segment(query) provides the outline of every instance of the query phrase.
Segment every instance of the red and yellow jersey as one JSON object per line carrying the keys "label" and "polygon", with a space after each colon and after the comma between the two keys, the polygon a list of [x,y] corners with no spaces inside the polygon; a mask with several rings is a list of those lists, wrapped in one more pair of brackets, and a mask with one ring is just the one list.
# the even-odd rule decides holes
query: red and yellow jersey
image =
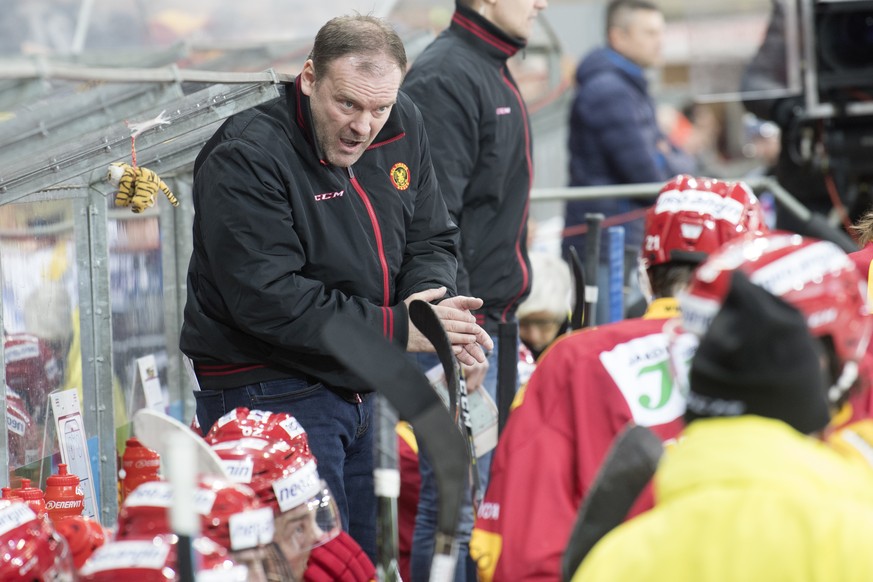
{"label": "red and yellow jersey", "polygon": [[[556,341],[541,357],[518,406],[510,415],[493,458],[489,485],[479,509],[470,545],[471,556],[476,560],[482,581],[559,580],[561,558],[583,499],[591,485],[613,439],[629,421],[648,427],[665,441],[675,438],[683,427],[684,397],[673,384],[668,362],[667,337],[662,330],[665,320],[679,314],[673,299],[655,300],[643,319],[631,319],[570,334]],[[631,511],[635,514],[652,507],[651,493],[647,490]]]}

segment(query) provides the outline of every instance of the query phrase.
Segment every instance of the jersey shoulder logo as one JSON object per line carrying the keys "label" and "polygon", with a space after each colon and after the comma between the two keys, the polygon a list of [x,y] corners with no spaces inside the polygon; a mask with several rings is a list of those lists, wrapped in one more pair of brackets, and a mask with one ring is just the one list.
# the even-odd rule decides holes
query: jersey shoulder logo
{"label": "jersey shoulder logo", "polygon": [[398,162],[392,166],[389,173],[391,181],[395,188],[402,191],[407,189],[409,187],[410,181],[409,169],[407,165],[401,162]]}

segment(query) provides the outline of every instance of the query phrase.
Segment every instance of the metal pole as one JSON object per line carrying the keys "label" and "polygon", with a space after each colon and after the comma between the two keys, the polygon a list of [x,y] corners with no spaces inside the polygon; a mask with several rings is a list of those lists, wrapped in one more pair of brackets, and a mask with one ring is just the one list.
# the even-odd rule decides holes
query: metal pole
{"label": "metal pole", "polygon": [[377,539],[377,577],[380,582],[401,582],[398,562],[398,529],[397,502],[400,492],[400,477],[397,447],[397,436],[395,429],[398,419],[397,412],[383,395],[376,393],[374,403],[375,417],[377,421],[376,467],[374,475],[374,483],[378,506]]}

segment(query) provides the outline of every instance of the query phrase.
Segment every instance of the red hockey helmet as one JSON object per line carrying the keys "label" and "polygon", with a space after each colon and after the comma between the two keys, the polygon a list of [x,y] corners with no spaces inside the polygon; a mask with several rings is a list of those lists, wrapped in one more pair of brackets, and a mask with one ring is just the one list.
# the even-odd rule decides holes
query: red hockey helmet
{"label": "red hockey helmet", "polygon": [[101,547],[106,541],[106,532],[97,521],[81,515],[67,517],[57,520],[54,524],[55,529],[67,542],[72,554],[74,565],[78,570],[97,548]]}
{"label": "red hockey helmet", "polygon": [[292,416],[286,413],[276,413],[259,410],[253,410],[243,407],[237,407],[218,419],[208,432],[205,438],[210,445],[250,437],[260,438],[270,441],[282,440],[286,442],[293,448],[303,454],[311,454],[306,433],[297,420]]}
{"label": "red hockey helmet", "polygon": [[64,538],[57,533],[47,517],[38,517],[27,505],[19,500],[0,500],[0,580],[8,582],[26,582],[50,580],[64,580],[71,581],[75,579],[75,569],[69,548]]}
{"label": "red hockey helmet", "polygon": [[[269,543],[273,538],[273,513],[271,508],[262,505],[252,489],[243,484],[204,475],[195,490],[194,509],[201,517],[201,534],[230,551],[245,549]],[[125,500],[118,517],[118,528],[116,536],[119,540],[171,532],[169,511],[173,494],[172,485],[166,481],[152,481],[141,484]]]}
{"label": "red hockey helmet", "polygon": [[755,284],[792,305],[802,313],[813,336],[829,339],[832,344],[835,360],[832,367],[834,382],[827,394],[831,406],[838,407],[845,401],[851,387],[858,389],[859,365],[865,353],[873,327],[873,320],[868,314],[865,285],[849,256],[833,243],[804,237],[787,232],[776,232],[758,237],[749,236],[731,241],[709,257],[695,272],[688,291],[680,296],[683,329],[700,337],[705,333],[728,293],[732,271],[741,270]]}
{"label": "red hockey helmet", "polygon": [[763,211],[757,198],[750,188],[742,182],[728,182],[709,178],[678,175],[663,185],[653,206],[647,209],[642,254],[642,266],[647,269],[653,266],[675,261],[699,263],[726,242],[745,233],[763,234],[768,231],[764,218]]}
{"label": "red hockey helmet", "polygon": [[262,502],[272,508],[277,517],[277,539],[281,545],[282,531],[278,516],[293,513],[297,520],[301,507],[312,518],[319,534],[312,541],[313,546],[327,541],[338,534],[341,529],[335,500],[324,482],[318,475],[315,459],[308,449],[304,452],[282,440],[272,442],[259,438],[243,438],[213,444],[212,448],[222,460],[229,476],[251,486]]}
{"label": "red hockey helmet", "polygon": [[45,402],[49,393],[58,388],[61,380],[61,370],[56,353],[46,341],[28,333],[12,333],[4,335],[4,355],[6,363],[6,380],[8,385],[19,392],[27,401],[28,406],[32,409]]}
{"label": "red hockey helmet", "polygon": [[[166,582],[179,579],[179,573],[177,569],[177,550],[178,538],[171,534],[121,540],[104,545],[93,554],[80,571],[80,582],[114,582],[120,580],[135,580],[139,582]],[[219,579],[246,581],[246,569],[235,564],[228,556],[224,549],[207,538],[199,537],[193,540],[192,544],[195,549],[198,580],[204,572],[213,571],[226,574]]]}

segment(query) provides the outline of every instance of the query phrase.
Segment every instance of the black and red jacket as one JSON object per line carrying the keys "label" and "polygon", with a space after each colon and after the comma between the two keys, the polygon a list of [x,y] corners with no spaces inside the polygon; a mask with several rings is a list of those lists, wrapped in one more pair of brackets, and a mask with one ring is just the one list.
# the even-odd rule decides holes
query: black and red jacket
{"label": "black and red jacket", "polygon": [[513,320],[517,306],[528,294],[530,287],[530,267],[526,248],[527,222],[532,181],[531,131],[525,104],[507,65],[507,59],[524,47],[524,42],[508,36],[472,9],[457,3],[451,24],[416,58],[402,88],[415,102],[424,117],[437,176],[450,214],[461,230],[461,257],[458,275],[458,293],[483,298],[486,329],[493,334],[496,321]]}
{"label": "black and red jacket", "polygon": [[408,315],[402,299],[424,289],[445,286],[455,295],[457,227],[452,223],[437,185],[421,116],[409,98],[400,93],[386,125],[365,153],[351,168],[337,168],[322,160],[312,135],[309,100],[294,83],[284,86],[278,99],[230,117],[203,148],[195,161],[193,247],[187,281],[187,300],[179,347],[192,359],[202,388],[228,388],[271,379],[303,375],[335,388],[366,392],[327,352],[320,330],[335,313],[349,314],[365,322],[403,348],[408,338]]}

